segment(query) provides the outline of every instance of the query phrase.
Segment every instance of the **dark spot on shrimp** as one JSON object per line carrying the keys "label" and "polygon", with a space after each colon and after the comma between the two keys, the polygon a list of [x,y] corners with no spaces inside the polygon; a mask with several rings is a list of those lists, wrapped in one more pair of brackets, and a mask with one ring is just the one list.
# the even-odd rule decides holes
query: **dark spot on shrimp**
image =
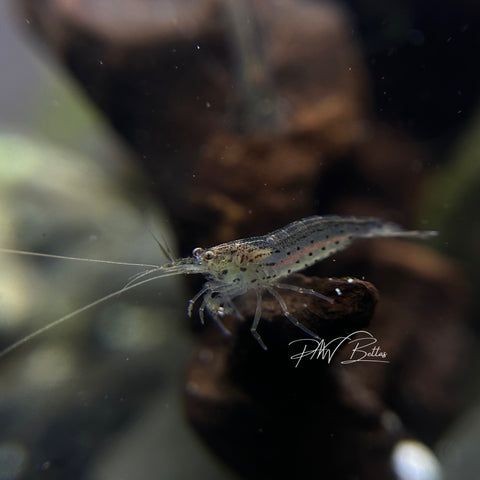
{"label": "dark spot on shrimp", "polygon": [[291,269],[288,269],[287,273],[290,274],[291,273]]}
{"label": "dark spot on shrimp", "polygon": [[338,245],[339,243],[338,239],[336,242],[335,240],[335,244]]}
{"label": "dark spot on shrimp", "polygon": [[298,260],[294,263],[299,264],[301,262]]}
{"label": "dark spot on shrimp", "polygon": [[291,253],[292,252],[288,251],[287,250],[286,255],[290,255]]}
{"label": "dark spot on shrimp", "polygon": [[326,250],[326,248],[324,245],[322,248],[321,246],[321,250],[324,250],[322,251]]}
{"label": "dark spot on shrimp", "polygon": [[240,270],[244,272],[248,269],[245,267],[240,267]]}
{"label": "dark spot on shrimp", "polygon": [[229,274],[228,273],[228,269],[224,269],[221,273],[223,275]]}
{"label": "dark spot on shrimp", "polygon": [[314,254],[311,252],[310,251],[308,255],[311,256]]}
{"label": "dark spot on shrimp", "polygon": [[253,279],[252,278],[251,283],[255,283],[257,280],[258,279]]}

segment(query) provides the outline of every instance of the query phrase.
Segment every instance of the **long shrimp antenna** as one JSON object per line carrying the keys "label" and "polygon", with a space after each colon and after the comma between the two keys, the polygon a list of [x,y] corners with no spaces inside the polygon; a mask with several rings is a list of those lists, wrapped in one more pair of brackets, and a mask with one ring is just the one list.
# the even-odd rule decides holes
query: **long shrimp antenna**
{"label": "long shrimp antenna", "polygon": [[0,358],[4,356],[36,337],[58,325],[106,301],[124,292],[161,278],[182,274],[196,273],[200,273],[200,269],[195,265],[190,265],[181,264],[158,268],[169,268],[158,275],[123,287],[113,292],[69,313],[25,336],[0,352]]}
{"label": "long shrimp antenna", "polygon": [[122,262],[107,260],[103,260],[86,258],[66,256],[59,255],[18,250],[4,248],[0,248],[0,252],[12,254],[52,258],[67,260],[81,261],[85,262],[100,263],[117,265],[132,266],[159,268],[159,265],[136,263]]}
{"label": "long shrimp antenna", "polygon": [[149,275],[154,272],[158,271],[161,267],[156,267],[158,268],[154,268],[135,274],[130,278],[128,280],[124,287],[125,288],[136,282],[142,278],[143,278]]}

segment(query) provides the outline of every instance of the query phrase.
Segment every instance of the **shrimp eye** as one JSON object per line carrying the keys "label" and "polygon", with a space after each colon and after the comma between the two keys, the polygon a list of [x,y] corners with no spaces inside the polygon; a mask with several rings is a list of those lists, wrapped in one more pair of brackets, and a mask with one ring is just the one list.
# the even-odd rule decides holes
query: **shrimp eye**
{"label": "shrimp eye", "polygon": [[212,251],[208,250],[203,255],[203,259],[208,261],[213,259],[215,255],[214,254]]}
{"label": "shrimp eye", "polygon": [[203,252],[204,251],[203,248],[197,247],[192,251],[192,255],[196,258],[200,258],[199,257]]}

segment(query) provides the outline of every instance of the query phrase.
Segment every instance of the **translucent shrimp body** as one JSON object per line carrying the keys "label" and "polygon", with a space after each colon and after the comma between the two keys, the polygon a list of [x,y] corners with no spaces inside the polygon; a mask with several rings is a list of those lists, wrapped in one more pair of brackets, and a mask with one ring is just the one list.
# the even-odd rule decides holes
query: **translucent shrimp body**
{"label": "translucent shrimp body", "polygon": [[311,294],[331,303],[333,300],[315,291],[279,282],[282,278],[306,268],[340,250],[344,249],[356,239],[382,237],[428,238],[438,233],[433,231],[406,231],[396,224],[372,218],[332,216],[312,216],[294,222],[267,235],[237,240],[206,249],[197,248],[193,252],[193,257],[179,260],[163,267],[163,269],[185,269],[182,273],[202,273],[208,280],[201,291],[189,302],[188,311],[190,317],[194,303],[203,296],[199,311],[200,318],[203,324],[205,310],[227,334],[220,318],[227,313],[239,315],[232,302],[233,299],[252,289],[257,292],[257,306],[251,329],[252,334],[265,350],[266,347],[257,331],[261,315],[262,292],[266,291],[277,299],[285,316],[293,323],[311,336],[317,336],[298,322],[288,311],[287,306],[276,289],[288,289],[304,294]]}
{"label": "translucent shrimp body", "polygon": [[[281,282],[281,279],[312,265],[345,248],[357,239],[383,237],[427,238],[438,234],[434,231],[408,231],[393,223],[380,221],[374,218],[346,216],[313,216],[296,221],[267,235],[237,240],[206,249],[198,248],[194,249],[191,257],[174,260],[160,244],[161,250],[172,260],[167,265],[155,266],[137,276],[124,287],[74,311],[17,341],[1,352],[2,356],[45,331],[123,292],[164,277],[183,274],[203,274],[207,280],[201,290],[189,301],[187,312],[190,317],[195,303],[201,300],[199,311],[200,320],[204,323],[205,311],[225,333],[230,334],[222,322],[222,317],[230,313],[242,319],[232,300],[250,290],[255,290],[257,301],[251,333],[265,351],[266,347],[257,331],[262,312],[262,293],[267,292],[277,300],[286,318],[309,335],[319,338],[291,314],[278,290],[285,289],[316,296],[332,304],[333,300],[313,290]],[[0,249],[2,252],[62,258],[66,257],[5,249]],[[72,260],[89,260],[68,257]],[[103,261],[107,263],[120,263],[116,262]]]}

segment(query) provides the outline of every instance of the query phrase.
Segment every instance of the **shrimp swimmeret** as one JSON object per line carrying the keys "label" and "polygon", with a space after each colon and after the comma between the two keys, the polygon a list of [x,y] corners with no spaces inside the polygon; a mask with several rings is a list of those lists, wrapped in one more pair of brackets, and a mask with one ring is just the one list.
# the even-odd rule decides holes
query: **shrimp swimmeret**
{"label": "shrimp swimmeret", "polygon": [[[194,305],[200,300],[199,316],[203,325],[206,312],[226,334],[230,333],[222,323],[222,317],[230,313],[242,318],[233,303],[234,299],[250,290],[256,291],[257,303],[250,331],[263,349],[267,348],[257,331],[262,313],[262,293],[267,292],[277,300],[285,317],[299,328],[314,338],[319,338],[303,325],[291,314],[278,290],[291,290],[301,294],[313,295],[332,304],[333,300],[316,291],[281,282],[283,278],[310,266],[347,247],[356,239],[386,237],[427,238],[438,234],[434,231],[405,230],[396,224],[367,217],[341,216],[308,216],[266,235],[237,240],[206,249],[198,248],[194,249],[191,257],[176,259],[170,258],[170,263],[160,266],[144,265],[152,268],[138,275],[123,288],[111,293],[60,318],[24,337],[0,352],[2,356],[45,331],[123,292],[164,277],[186,274],[203,274],[207,280],[202,288],[188,303],[187,313],[191,317]],[[0,249],[1,252],[90,261],[98,261],[6,249]],[[118,264],[122,262],[99,261]],[[166,253],[161,245],[162,252]]]}

